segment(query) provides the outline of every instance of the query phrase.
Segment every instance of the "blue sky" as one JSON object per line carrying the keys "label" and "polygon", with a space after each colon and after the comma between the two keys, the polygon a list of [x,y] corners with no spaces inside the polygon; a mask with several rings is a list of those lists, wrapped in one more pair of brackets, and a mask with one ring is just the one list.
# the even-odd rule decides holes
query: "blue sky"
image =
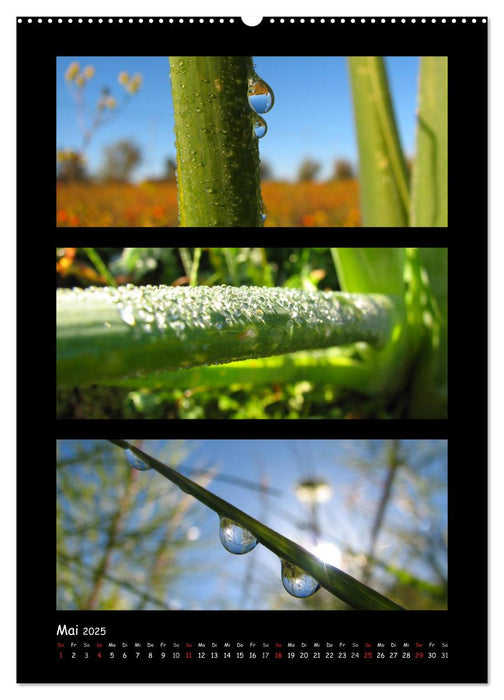
{"label": "blue sky", "polygon": [[[210,490],[288,537],[309,548],[313,545],[313,537],[309,527],[310,511],[296,496],[295,483],[308,478],[324,479],[332,490],[331,499],[319,505],[318,512],[322,543],[326,549],[316,554],[347,570],[351,563],[340,556],[348,548],[361,553],[367,551],[370,531],[385,478],[386,440],[217,440],[178,441],[131,441],[153,456],[172,465],[176,453],[181,473],[194,477],[194,470],[214,466],[220,476],[241,478],[253,483],[267,483],[273,492],[266,496],[257,490],[216,477],[208,486]],[[280,584],[280,565],[276,556],[261,545],[245,556],[232,556],[219,543],[217,515],[195,501],[183,527],[184,532],[197,529],[198,535],[179,553],[179,562],[189,574],[180,576],[170,591],[170,604],[183,608],[260,607],[268,604],[265,594],[284,597],[285,606],[293,603]],[[396,528],[401,531],[433,536],[447,527],[447,441],[401,441],[401,456],[413,471],[398,474],[387,512],[386,525],[377,543],[376,555],[385,562],[403,565],[413,574],[430,579],[433,573],[422,562],[411,558],[393,533]],[[111,468],[119,460],[126,470],[130,468],[121,450],[102,441],[85,441],[85,453],[94,450],[98,442],[107,446],[106,464]],[[139,485],[153,487],[158,495],[171,485],[154,471],[139,472]],[[75,482],[88,483],[96,476],[96,465],[91,461],[72,465]],[[130,528],[141,530],[149,524],[143,521],[142,513],[153,514],[145,504],[137,502]],[[242,600],[244,581],[250,574],[249,566],[262,573],[259,581],[256,577],[247,602]],[[77,453],[79,443],[60,440],[60,457],[67,458]],[[426,495],[428,483],[439,483],[439,488],[428,503]],[[93,503],[79,500],[87,513],[92,514]],[[412,474],[421,475],[421,484],[414,485]],[[95,553],[99,553],[99,545],[90,543]]]}
{"label": "blue sky", "polygon": [[[333,161],[339,157],[356,162],[357,154],[346,62],[345,57],[277,57],[255,56],[256,72],[273,88],[276,106],[265,116],[269,131],[260,142],[261,158],[271,164],[275,178],[295,179],[299,163],[308,156],[323,164],[320,176],[323,180],[331,174]],[[126,93],[116,78],[122,70],[131,74],[139,72],[143,77],[143,88],[109,122],[96,130],[86,153],[90,172],[96,171],[101,163],[103,147],[121,139],[131,139],[142,149],[143,161],[136,172],[136,179],[163,174],[165,158],[175,156],[172,106],[169,79],[168,57],[125,57],[66,56],[57,58],[57,148],[81,149],[82,136],[78,123],[76,105],[64,76],[69,64],[76,60],[83,67],[91,64],[95,69],[95,75],[84,88],[87,122],[92,121],[94,108],[99,98],[102,87],[107,86],[118,101]],[[414,151],[416,99],[419,57],[387,57],[387,65],[403,148],[409,155]]]}

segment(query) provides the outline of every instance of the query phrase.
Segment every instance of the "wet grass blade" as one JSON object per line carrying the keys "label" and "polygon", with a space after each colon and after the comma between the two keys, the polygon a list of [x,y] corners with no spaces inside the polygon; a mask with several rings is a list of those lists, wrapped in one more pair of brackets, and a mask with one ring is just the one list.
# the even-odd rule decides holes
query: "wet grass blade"
{"label": "wet grass blade", "polygon": [[420,71],[419,104],[416,145],[416,154],[413,168],[411,225],[422,227],[448,226],[448,186],[447,171],[448,163],[447,92],[448,88],[447,65],[447,57],[437,56],[425,56],[421,58]]}
{"label": "wet grass blade", "polygon": [[376,348],[385,347],[402,316],[401,301],[382,295],[351,295],[343,293],[307,292],[295,289],[256,287],[135,287],[130,285],[115,289],[57,290],[57,378],[59,386],[77,386],[157,371],[178,369],[288,353],[300,350],[316,349],[362,342]]}
{"label": "wet grass blade", "polygon": [[409,221],[409,184],[404,156],[401,146],[383,57],[375,56],[355,56],[348,59],[359,154],[359,176],[363,225],[372,227],[379,226],[407,226]]}
{"label": "wet grass blade", "polygon": [[364,610],[402,610],[401,606],[337,568],[322,561],[299,545],[255,519],[181,474],[177,471],[153,458],[125,440],[110,440],[110,442],[121,448],[130,450],[146,464],[180,488],[217,513],[219,517],[227,517],[248,530],[255,536],[258,542],[270,550],[282,560],[295,564],[316,579],[322,587],[355,609]]}

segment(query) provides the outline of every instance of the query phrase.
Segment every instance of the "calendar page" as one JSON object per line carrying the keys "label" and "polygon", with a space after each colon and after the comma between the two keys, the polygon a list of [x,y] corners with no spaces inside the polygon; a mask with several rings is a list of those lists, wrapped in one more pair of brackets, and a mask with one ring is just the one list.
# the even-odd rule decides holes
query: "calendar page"
{"label": "calendar page", "polygon": [[[18,682],[23,683],[380,683],[486,683],[487,669],[487,19],[483,17],[264,17],[256,22],[235,17],[22,17],[17,18],[18,124],[18,335],[20,347],[35,347],[37,361],[18,363]],[[43,405],[35,431],[26,429],[36,403]]]}

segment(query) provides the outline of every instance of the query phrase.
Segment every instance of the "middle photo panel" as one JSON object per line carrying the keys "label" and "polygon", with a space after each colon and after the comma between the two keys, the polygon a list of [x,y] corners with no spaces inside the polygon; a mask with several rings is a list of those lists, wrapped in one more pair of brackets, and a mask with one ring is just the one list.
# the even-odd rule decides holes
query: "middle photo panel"
{"label": "middle photo panel", "polygon": [[78,248],[66,247],[57,249],[57,417],[65,419],[389,419],[440,419],[447,417],[447,248],[299,248],[277,247],[219,248]]}

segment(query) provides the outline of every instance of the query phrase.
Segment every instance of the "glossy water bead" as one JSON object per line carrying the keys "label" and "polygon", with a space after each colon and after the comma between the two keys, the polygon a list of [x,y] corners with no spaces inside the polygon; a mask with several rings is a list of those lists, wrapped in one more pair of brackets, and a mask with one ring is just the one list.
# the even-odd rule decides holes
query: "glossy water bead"
{"label": "glossy water bead", "polygon": [[135,469],[143,471],[151,469],[151,467],[149,466],[129,449],[128,448],[125,452],[128,463]]}
{"label": "glossy water bead", "polygon": [[221,517],[219,532],[221,542],[226,550],[233,554],[239,555],[249,552],[257,545],[257,541],[254,535],[249,531],[229,518]]}
{"label": "glossy water bead", "polygon": [[274,102],[274,95],[272,90],[268,84],[254,73],[248,80],[248,98],[250,106],[259,114],[264,114],[268,112],[273,108]]}
{"label": "glossy water bead", "polygon": [[299,567],[289,562],[282,561],[282,568],[281,572],[283,585],[286,591],[294,597],[303,598],[310,596],[318,590],[320,585],[314,578]]}

